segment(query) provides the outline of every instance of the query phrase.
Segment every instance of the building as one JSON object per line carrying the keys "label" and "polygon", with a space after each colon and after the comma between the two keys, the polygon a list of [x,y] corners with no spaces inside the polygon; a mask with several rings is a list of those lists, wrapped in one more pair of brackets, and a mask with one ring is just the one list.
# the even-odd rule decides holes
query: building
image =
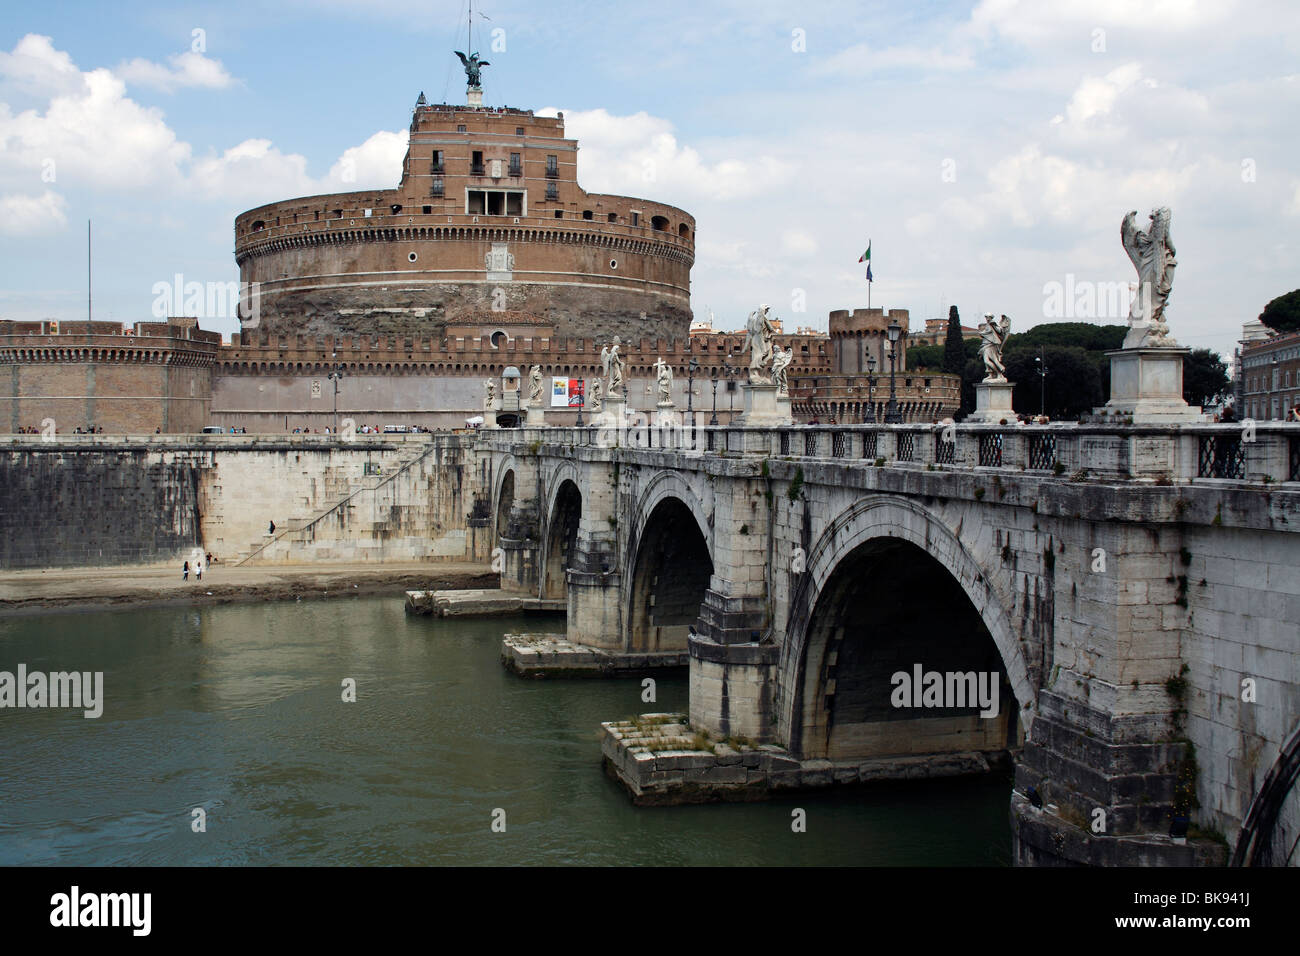
{"label": "building", "polygon": [[[948,321],[945,317],[936,319],[927,319],[925,323],[925,329],[909,336],[909,346],[928,345],[941,345],[946,342]],[[962,340],[981,337],[978,329],[960,325]]]}
{"label": "building", "polygon": [[200,330],[195,319],[172,319],[165,322],[139,322],[128,328],[114,322],[0,322],[0,432],[39,431],[48,419],[61,434],[97,428],[116,433],[197,432],[210,423],[213,373],[222,337],[217,333]]}
{"label": "building", "polygon": [[831,368],[825,373],[804,366],[790,369],[791,407],[798,421],[849,424],[884,421],[890,386],[890,373],[888,328],[893,321],[901,327],[894,370],[895,398],[905,422],[931,422],[953,417],[961,406],[961,376],[928,372],[910,375],[906,367],[906,349],[912,343],[909,333],[909,312],[905,309],[884,309],[833,310],[829,316],[829,338],[831,346]]}
{"label": "building", "polygon": [[367,190],[286,200],[248,210],[235,219],[235,253],[242,281],[256,290],[256,328],[272,335],[391,335],[442,340],[453,326],[483,327],[491,334],[502,312],[552,327],[556,336],[632,340],[687,337],[690,325],[689,277],[694,255],[695,221],[685,210],[647,199],[588,193],[577,183],[578,142],[565,136],[563,116],[537,117],[531,110],[426,104],[422,93],[414,109],[400,183],[393,189]]}
{"label": "building", "polygon": [[1240,397],[1238,403],[1238,416],[1259,420],[1286,420],[1289,410],[1300,405],[1300,331],[1260,338],[1248,323],[1243,329],[1243,338],[1240,344]]}
{"label": "building", "polygon": [[[235,257],[240,271],[242,331],[226,343],[188,317],[124,327],[111,323],[0,323],[0,429],[16,431],[52,417],[61,432],[94,425],[116,432],[188,432],[211,426],[265,434],[334,428],[350,417],[357,425],[453,428],[483,414],[485,382],[538,366],[544,381],[563,380],[573,394],[601,375],[600,350],[620,337],[629,409],[652,410],[657,399],[655,363],[661,357],[673,368],[673,399],[678,409],[705,412],[725,424],[744,408],[737,388],[747,378],[743,331],[717,332],[712,320],[693,322],[689,299],[696,221],[682,209],[649,200],[585,192],[577,182],[577,141],[565,137],[563,116],[541,117],[520,109],[482,107],[472,88],[467,106],[416,104],[400,183],[396,187],[285,200],[250,209],[235,218]],[[889,394],[885,327],[896,317],[906,331],[907,311],[833,311],[829,335],[805,327],[788,335],[776,316],[776,345],[795,351],[788,375],[796,420],[867,421]],[[898,396],[907,420],[939,419],[957,410],[960,390],[938,375],[908,377],[900,342]],[[557,386],[545,420],[572,425],[579,412]],[[868,377],[867,357],[875,357],[879,372]]]}

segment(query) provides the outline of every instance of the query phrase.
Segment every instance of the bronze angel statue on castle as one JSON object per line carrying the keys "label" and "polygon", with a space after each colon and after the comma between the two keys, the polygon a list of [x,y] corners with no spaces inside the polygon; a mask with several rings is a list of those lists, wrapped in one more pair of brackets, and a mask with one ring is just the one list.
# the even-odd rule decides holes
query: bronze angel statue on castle
{"label": "bronze angel statue on castle", "polygon": [[468,81],[468,87],[478,90],[481,86],[481,68],[491,65],[489,61],[481,60],[477,51],[467,57],[462,51],[454,51],[462,62]]}

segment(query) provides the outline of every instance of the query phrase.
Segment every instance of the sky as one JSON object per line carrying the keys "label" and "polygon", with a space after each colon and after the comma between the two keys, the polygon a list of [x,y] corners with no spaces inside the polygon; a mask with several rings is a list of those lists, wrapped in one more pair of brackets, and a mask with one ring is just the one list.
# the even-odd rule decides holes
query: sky
{"label": "sky", "polygon": [[[1124,213],[1169,206],[1178,265],[1165,319],[1179,344],[1230,353],[1241,331],[1271,299],[1300,286],[1300,11],[1292,0],[982,0],[978,2],[568,2],[481,1],[475,4],[474,47],[492,64],[483,71],[484,103],[565,113],[567,134],[579,141],[579,183],[589,191],[632,195],[678,205],[697,219],[692,308],[731,329],[762,302],[786,325],[826,329],[828,311],[867,306],[861,254],[872,243],[872,306],[909,309],[914,329],[956,305],[969,327],[985,312],[1009,315],[1015,332],[1048,321],[1125,322],[1105,289],[1137,278],[1118,238]],[[0,12],[0,319],[86,318],[87,220],[93,221],[95,319],[151,321],[159,283],[234,281],[233,217],[263,202],[333,191],[396,186],[415,97],[460,104],[464,99],[465,2],[393,0],[227,3],[7,3]],[[237,319],[206,317],[200,325],[230,334]]]}

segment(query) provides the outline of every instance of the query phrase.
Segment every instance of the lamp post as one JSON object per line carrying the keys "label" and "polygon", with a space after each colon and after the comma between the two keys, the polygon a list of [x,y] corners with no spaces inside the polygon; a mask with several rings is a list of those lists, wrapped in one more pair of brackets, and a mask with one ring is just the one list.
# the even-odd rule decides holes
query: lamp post
{"label": "lamp post", "polygon": [[584,426],[583,414],[583,410],[585,403],[585,379],[581,377],[579,379],[578,404],[578,413],[576,426],[580,428]]}
{"label": "lamp post", "polygon": [[699,371],[700,365],[696,357],[692,356],[688,364],[688,415],[692,429],[695,425],[693,414],[693,376]]}
{"label": "lamp post", "polygon": [[728,381],[729,405],[729,426],[734,419],[734,403],[735,391],[733,387],[733,378],[738,370],[730,364],[731,353],[728,353],[727,360],[725,367]]}
{"label": "lamp post", "polygon": [[1045,415],[1045,381],[1047,373],[1047,367],[1045,363],[1044,352],[1044,348],[1040,344],[1040,354],[1035,360],[1038,367],[1038,372],[1040,376],[1040,417]]}
{"label": "lamp post", "polygon": [[874,404],[874,396],[875,372],[877,363],[875,357],[869,355],[867,359],[867,374],[869,389],[869,396],[870,420],[873,424],[877,422],[877,416]]}
{"label": "lamp post", "polygon": [[890,394],[885,414],[885,424],[902,424],[902,416],[896,400],[895,376],[896,372],[896,355],[901,333],[901,328],[895,318],[886,329],[890,343]]}
{"label": "lamp post", "polygon": [[716,393],[718,384],[719,370],[716,365],[711,369],[712,387],[712,413],[709,423],[710,427],[719,425],[716,413],[717,408],[716,397]]}
{"label": "lamp post", "polygon": [[337,352],[332,352],[333,362],[333,367],[327,376],[333,383],[334,402],[333,417],[333,434],[337,437],[338,431],[338,394],[339,382],[344,374],[337,360]]}

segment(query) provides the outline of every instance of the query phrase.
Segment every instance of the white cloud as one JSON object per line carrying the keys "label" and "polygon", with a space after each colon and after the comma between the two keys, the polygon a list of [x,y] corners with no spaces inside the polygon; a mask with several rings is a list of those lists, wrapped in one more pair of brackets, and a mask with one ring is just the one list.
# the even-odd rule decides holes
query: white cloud
{"label": "white cloud", "polygon": [[968,52],[948,52],[936,47],[899,46],[875,49],[866,43],[859,43],[816,61],[812,71],[816,75],[860,76],[891,69],[914,69],[936,72],[962,71],[973,68],[976,62]]}
{"label": "white cloud", "polygon": [[390,187],[399,181],[406,140],[403,133],[379,131],[357,146],[348,148],[325,176],[312,177],[306,156],[282,151],[267,139],[249,139],[223,151],[195,159],[190,144],[180,141],[160,110],[139,104],[127,96],[123,74],[134,82],[169,89],[185,86],[221,87],[232,82],[220,63],[193,52],[171,57],[172,69],[137,59],[120,69],[122,75],[106,69],[79,70],[66,52],[56,50],[48,37],[27,35],[8,53],[0,52],[0,83],[42,99],[42,106],[14,113],[7,102],[0,102],[0,186],[15,213],[7,231],[26,229],[47,231],[63,224],[64,199],[52,190],[37,198],[25,194],[28,184],[52,173],[59,188],[89,185],[94,188],[195,195],[207,199],[255,203],[295,196],[351,189]]}
{"label": "white cloud", "polygon": [[235,82],[219,60],[211,59],[198,52],[188,51],[167,57],[170,67],[141,58],[133,59],[120,65],[114,72],[130,85],[149,87],[165,92],[172,92],[179,88],[190,87],[222,89],[232,86]]}
{"label": "white cloud", "polygon": [[1242,6],[1238,0],[1146,0],[1137,4],[1131,0],[1054,0],[1050,4],[1036,0],[982,0],[971,15],[971,27],[979,35],[996,33],[1028,44],[1073,33],[1087,38],[1091,30],[1099,28],[1109,31],[1134,30],[1154,30],[1166,33],[1183,33],[1245,18],[1252,14],[1239,17],[1236,10]]}
{"label": "white cloud", "polygon": [[[683,203],[703,199],[728,201],[762,193],[788,180],[792,172],[790,165],[768,155],[727,156],[710,163],[695,149],[679,144],[669,121],[641,112],[628,116],[615,116],[602,109],[565,112],[565,133],[580,142],[579,182],[587,191],[651,197],[667,202]],[[554,107],[538,111],[543,116],[556,116]]]}
{"label": "white cloud", "polygon": [[82,75],[66,52],[54,50],[51,37],[29,34],[19,40],[12,52],[0,52],[0,77],[8,84],[28,95],[42,97],[77,92],[83,85]]}
{"label": "white cloud", "polygon": [[348,148],[330,170],[325,186],[334,189],[350,190],[372,188],[392,188],[400,181],[403,161],[408,145],[407,133],[381,130],[375,133],[360,145]]}
{"label": "white cloud", "polygon": [[806,232],[799,230],[789,230],[782,233],[782,250],[786,255],[799,258],[808,258],[814,256],[818,250],[817,240]]}
{"label": "white cloud", "polygon": [[0,233],[13,236],[31,236],[57,232],[66,225],[66,199],[51,190],[47,190],[39,195],[10,194],[0,196]]}

